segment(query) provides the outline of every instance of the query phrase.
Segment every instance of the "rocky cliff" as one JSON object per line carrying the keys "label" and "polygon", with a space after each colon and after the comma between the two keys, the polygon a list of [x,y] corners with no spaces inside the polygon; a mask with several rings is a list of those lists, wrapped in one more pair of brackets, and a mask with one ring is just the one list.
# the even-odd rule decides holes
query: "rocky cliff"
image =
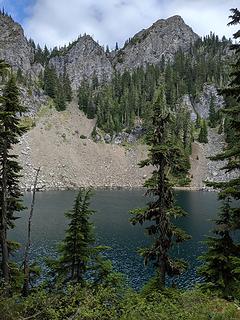
{"label": "rocky cliff", "polygon": [[68,75],[72,85],[72,88],[76,90],[83,79],[90,79],[96,76],[100,80],[106,80],[110,79],[113,72],[113,68],[103,48],[88,35],[86,35],[81,37],[65,52],[50,59],[50,65],[54,66],[58,74],[63,74],[65,69]]}
{"label": "rocky cliff", "polygon": [[209,110],[211,98],[212,96],[214,99],[214,103],[216,110],[217,111],[223,107],[224,105],[224,100],[223,96],[219,95],[216,86],[212,84],[209,84],[205,83],[203,87],[203,90],[198,99],[195,105],[195,111],[199,114],[201,118],[206,119],[209,117]]}
{"label": "rocky cliff", "polygon": [[189,94],[184,95],[181,102],[177,108],[184,107],[190,112],[191,118],[194,122],[197,118],[197,114],[203,119],[208,119],[209,115],[210,109],[211,98],[213,98],[215,110],[216,112],[223,108],[225,103],[222,95],[218,94],[218,91],[216,85],[212,84],[205,83],[203,86],[202,91],[199,95],[199,97],[195,99],[195,101],[194,102],[191,98]]}
{"label": "rocky cliff", "polygon": [[81,81],[85,78],[90,79],[95,75],[99,80],[110,79],[115,69],[122,73],[125,69],[132,70],[148,64],[159,64],[163,57],[171,60],[180,47],[184,51],[188,50],[191,44],[198,40],[198,35],[194,33],[190,27],[186,25],[180,16],[174,16],[165,20],[161,19],[156,22],[149,28],[138,33],[121,49],[113,54],[106,54],[101,46],[97,43],[89,36],[80,37],[74,44],[70,46],[70,49],[63,53],[50,59],[50,64],[54,66],[58,73],[63,73],[65,68],[70,79],[73,89],[77,89]]}
{"label": "rocky cliff", "polygon": [[[167,59],[171,60],[176,52],[180,48],[185,51],[189,48],[191,44],[198,39],[198,35],[194,33],[190,27],[186,25],[180,16],[174,16],[165,20],[161,19],[156,22],[149,28],[138,33],[121,49],[114,54],[107,54],[101,46],[88,35],[81,36],[65,50],[61,50],[54,56],[50,59],[49,64],[55,67],[58,74],[63,74],[65,70],[71,82],[72,88],[76,90],[83,79],[92,79],[95,75],[100,81],[110,79],[115,69],[122,72],[126,69],[131,70],[149,64],[159,64],[163,56]],[[38,65],[34,64],[34,52],[32,47],[25,37],[22,27],[10,17],[0,13],[0,58],[5,59],[16,71],[19,67],[25,73],[30,71],[33,76],[38,73],[43,69]]]}
{"label": "rocky cliff", "polygon": [[31,70],[31,65],[33,62],[33,51],[27,40],[24,35],[24,32],[22,28],[18,23],[14,22],[10,16],[5,15],[1,13],[0,16],[0,59],[3,59],[11,65],[16,72],[19,68],[25,73]]}
{"label": "rocky cliff", "polygon": [[161,19],[154,23],[151,27],[136,34],[116,55],[113,60],[113,64],[118,71],[123,72],[125,69],[130,70],[141,66],[145,66],[148,64],[159,64],[163,56],[166,59],[172,59],[174,55],[180,48],[184,51],[188,50],[191,44],[195,42],[199,37],[189,26],[185,24],[184,20],[179,16],[174,16],[165,20]]}

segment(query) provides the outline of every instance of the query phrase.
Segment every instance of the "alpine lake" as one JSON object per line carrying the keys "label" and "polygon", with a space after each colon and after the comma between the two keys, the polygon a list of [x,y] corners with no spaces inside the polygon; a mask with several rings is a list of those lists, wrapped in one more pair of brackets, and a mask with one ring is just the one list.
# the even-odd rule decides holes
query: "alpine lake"
{"label": "alpine lake", "polygon": [[[143,189],[129,190],[119,190],[95,190],[91,203],[91,208],[96,211],[91,219],[94,224],[96,241],[97,244],[112,247],[103,254],[112,261],[114,269],[125,274],[129,285],[137,289],[141,288],[154,273],[151,265],[145,267],[143,263],[143,259],[137,252],[138,248],[147,246],[150,242],[150,237],[144,233],[144,226],[136,225],[134,226],[129,223],[130,215],[129,210],[136,208],[145,206],[149,199],[145,197]],[[192,239],[174,248],[171,254],[177,257],[185,259],[189,265],[188,270],[180,277],[174,280],[179,287],[186,288],[191,287],[201,280],[197,273],[197,268],[201,263],[197,258],[203,253],[206,248],[203,241],[210,232],[213,225],[212,221],[216,216],[219,205],[217,198],[217,194],[213,192],[191,191],[175,191],[176,203],[189,213],[186,217],[177,220],[177,224],[186,230],[192,237]],[[71,209],[76,195],[76,191],[50,191],[36,193],[36,198],[32,222],[32,233],[31,260],[37,262],[42,268],[44,273],[44,259],[47,257],[56,257],[56,248],[58,243],[64,239],[68,221],[64,214],[67,210]],[[29,208],[19,214],[21,218],[16,220],[16,226],[9,234],[10,238],[21,243],[23,248],[26,241],[28,217],[31,203],[32,194],[29,192],[24,194],[24,205]],[[23,258],[21,249],[14,258],[19,261]]]}

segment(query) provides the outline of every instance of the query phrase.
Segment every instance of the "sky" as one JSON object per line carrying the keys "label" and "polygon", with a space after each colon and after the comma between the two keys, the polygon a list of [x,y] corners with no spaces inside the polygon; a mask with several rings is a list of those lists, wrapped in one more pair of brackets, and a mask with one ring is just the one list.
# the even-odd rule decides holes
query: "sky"
{"label": "sky", "polygon": [[164,19],[177,14],[181,16],[184,20],[195,32],[201,36],[207,35],[211,31],[222,37],[224,34],[228,39],[236,31],[236,27],[226,27],[229,21],[228,17],[230,13],[229,8],[240,8],[240,0],[0,0],[0,7],[4,7],[7,12],[18,22],[22,24],[26,36],[42,46],[46,45],[51,48],[55,46],[62,46],[74,40],[81,34],[85,33],[89,34],[102,45],[114,48],[117,41],[120,47],[125,41],[139,31],[150,26],[159,19]]}

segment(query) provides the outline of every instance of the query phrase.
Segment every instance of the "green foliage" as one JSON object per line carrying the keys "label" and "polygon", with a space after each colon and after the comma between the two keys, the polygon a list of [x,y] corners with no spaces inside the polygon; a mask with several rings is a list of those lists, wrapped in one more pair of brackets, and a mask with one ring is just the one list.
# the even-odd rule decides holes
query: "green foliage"
{"label": "green foliage", "polygon": [[140,250],[140,254],[144,257],[144,263],[153,262],[158,274],[158,287],[161,288],[165,287],[165,279],[166,275],[172,277],[180,275],[182,271],[186,269],[187,264],[183,261],[174,259],[170,256],[170,251],[174,244],[178,244],[190,238],[182,229],[178,228],[172,223],[172,219],[185,215],[183,210],[175,206],[174,202],[172,186],[169,179],[170,172],[180,169],[182,164],[181,162],[182,158],[181,149],[173,143],[169,124],[171,121],[171,115],[167,109],[165,93],[162,85],[159,89],[153,108],[152,123],[152,127],[148,135],[147,142],[150,147],[148,158],[140,163],[140,167],[152,165],[154,169],[151,177],[145,182],[144,186],[148,189],[147,194],[154,196],[153,200],[149,202],[146,208],[136,209],[131,212],[133,216],[130,221],[134,225],[138,223],[142,224],[147,221],[151,223],[145,229],[147,234],[153,238],[153,244],[148,248],[144,248]]}
{"label": "green foliage", "polygon": [[200,132],[198,137],[198,141],[201,143],[208,143],[208,134],[207,125],[205,120],[202,120],[200,127]]}
{"label": "green foliage", "polygon": [[66,216],[70,221],[66,232],[66,236],[59,248],[60,256],[58,260],[53,262],[52,265],[56,277],[64,276],[64,281],[70,281],[83,282],[89,261],[94,249],[91,246],[94,241],[92,225],[89,221],[89,217],[93,214],[93,211],[89,209],[91,190],[80,189],[76,198],[73,209],[67,212]]}
{"label": "green foliage", "polygon": [[108,248],[94,245],[95,239],[94,240],[93,228],[92,224],[89,220],[94,211],[89,208],[90,204],[90,198],[92,194],[91,189],[86,189],[81,188],[78,193],[72,210],[66,213],[66,217],[70,220],[64,241],[60,244],[59,249],[60,257],[56,260],[48,260],[48,264],[51,268],[51,274],[52,278],[51,282],[67,283],[68,282],[85,284],[87,278],[89,277],[98,283],[103,283],[110,274],[112,274],[111,264],[100,255],[100,253]]}
{"label": "green foliage", "polygon": [[[23,209],[22,200],[22,196],[19,185],[19,181],[21,168],[17,161],[17,156],[12,154],[12,149],[13,145],[17,144],[20,136],[24,134],[26,128],[20,125],[19,113],[21,114],[27,110],[19,103],[19,92],[17,87],[15,78],[11,76],[5,86],[0,102],[0,246],[0,253],[1,265],[0,278],[4,280],[8,284],[10,280],[14,280],[14,276],[17,272],[15,264],[11,264],[9,261],[9,254],[12,254],[17,247],[15,243],[10,242],[7,236],[8,229],[14,227],[14,222],[16,218],[15,214]],[[1,68],[4,64],[0,64]]]}
{"label": "green foliage", "polygon": [[209,125],[211,128],[215,128],[219,119],[218,113],[216,112],[215,107],[214,97],[212,96],[211,95],[209,110]]}
{"label": "green foliage", "polygon": [[106,287],[100,286],[96,288],[88,287],[83,288],[79,286],[68,286],[64,292],[48,292],[43,289],[37,290],[24,300],[21,296],[16,295],[10,298],[6,298],[0,294],[0,301],[1,319],[6,320],[26,319],[47,320],[63,320],[67,319],[86,320],[167,320],[178,320],[182,319],[191,320],[235,320],[240,319],[240,314],[236,305],[210,295],[204,294],[198,290],[191,290],[184,292],[172,289],[164,290],[164,292],[153,290],[148,294],[142,293],[136,293],[123,287],[116,287],[110,286]]}
{"label": "green foliage", "polygon": [[[216,226],[213,231],[214,236],[208,238],[206,242],[208,246],[208,251],[200,258],[205,262],[199,272],[204,276],[205,280],[203,287],[218,291],[223,296],[229,298],[235,297],[239,295],[240,277],[240,246],[239,242],[234,235],[235,232],[239,232],[240,226],[239,220],[240,210],[238,203],[234,205],[233,200],[240,200],[240,180],[239,176],[240,164],[240,71],[239,67],[240,55],[240,45],[238,41],[232,47],[234,51],[234,59],[233,70],[231,74],[231,81],[227,87],[221,91],[228,99],[228,104],[223,111],[227,116],[228,125],[230,125],[232,137],[224,151],[210,159],[218,161],[226,160],[227,164],[221,169],[227,172],[231,172],[235,171],[236,177],[226,182],[207,182],[207,185],[219,190],[219,200],[223,201],[222,207],[215,222]],[[232,15],[230,24],[240,24],[240,12],[236,9],[231,9]],[[240,30],[234,34],[234,38],[239,41],[240,35]]]}
{"label": "green foliage", "polygon": [[65,70],[63,75],[58,76],[54,68],[52,67],[46,66],[44,71],[43,82],[43,88],[46,94],[54,100],[56,107],[57,111],[62,111],[66,109],[66,103],[71,101],[72,92],[69,78],[68,77],[66,72]]}
{"label": "green foliage", "polygon": [[36,47],[34,42],[32,42],[32,46],[34,50],[34,62],[42,64],[42,66],[46,66],[49,60],[50,54],[50,52],[46,46],[46,44],[43,50],[38,43],[37,47]]}
{"label": "green foliage", "polygon": [[[89,83],[86,81],[82,81],[81,85],[78,92],[78,104],[80,109],[86,114],[89,119],[93,119],[95,116],[95,111],[96,107],[94,101],[92,97],[93,93],[92,90],[93,90]],[[96,86],[96,83],[92,83],[93,86]]]}

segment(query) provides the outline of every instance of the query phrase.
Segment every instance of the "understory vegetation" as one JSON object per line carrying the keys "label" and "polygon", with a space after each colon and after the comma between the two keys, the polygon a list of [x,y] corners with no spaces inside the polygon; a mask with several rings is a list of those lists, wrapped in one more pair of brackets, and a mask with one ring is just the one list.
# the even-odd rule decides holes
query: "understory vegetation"
{"label": "understory vegetation", "polygon": [[117,287],[109,286],[102,286],[94,287],[88,286],[84,288],[78,285],[73,286],[69,285],[64,292],[51,292],[41,289],[34,291],[26,298],[17,295],[7,298],[0,296],[1,320],[22,320],[27,319],[50,320],[64,320],[68,319],[85,320],[165,320],[173,319],[174,320],[184,319],[189,320],[235,320],[240,319],[240,313],[238,305],[210,294],[205,294],[199,290],[185,291],[167,289],[161,292],[152,290],[150,294],[144,292],[137,293],[122,286]]}

